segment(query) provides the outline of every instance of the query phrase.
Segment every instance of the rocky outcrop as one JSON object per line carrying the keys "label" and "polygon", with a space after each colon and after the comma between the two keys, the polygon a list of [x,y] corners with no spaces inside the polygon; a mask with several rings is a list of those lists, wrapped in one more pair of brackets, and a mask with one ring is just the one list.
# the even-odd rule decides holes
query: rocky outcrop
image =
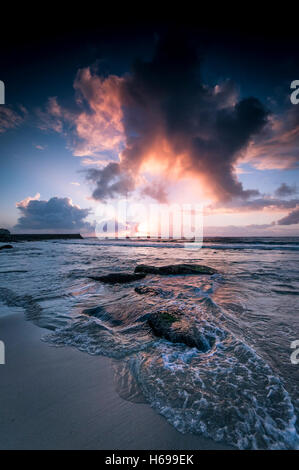
{"label": "rocky outcrop", "polygon": [[134,273],[146,273],[164,275],[174,275],[187,274],[191,275],[198,274],[213,274],[217,272],[217,270],[213,268],[207,266],[194,264],[180,264],[176,265],[170,265],[159,267],[152,266],[148,265],[138,265],[135,269]]}
{"label": "rocky outcrop", "polygon": [[14,247],[11,245],[2,245],[1,247],[0,245],[0,250],[8,249],[12,249]]}
{"label": "rocky outcrop", "polygon": [[153,332],[156,336],[161,337],[175,343],[183,343],[190,347],[194,347],[203,352],[210,350],[214,343],[214,339],[211,337],[209,338],[201,334],[188,325],[184,320],[183,314],[179,311],[171,310],[173,311],[161,310],[152,313],[147,317],[147,321]]}
{"label": "rocky outcrop", "polygon": [[6,242],[11,241],[11,233],[6,229],[0,228],[0,242]]}
{"label": "rocky outcrop", "polygon": [[110,284],[127,283],[135,281],[143,278],[147,275],[144,273],[111,273],[106,275],[100,276],[89,276],[89,278],[97,281],[101,281],[101,282]]}

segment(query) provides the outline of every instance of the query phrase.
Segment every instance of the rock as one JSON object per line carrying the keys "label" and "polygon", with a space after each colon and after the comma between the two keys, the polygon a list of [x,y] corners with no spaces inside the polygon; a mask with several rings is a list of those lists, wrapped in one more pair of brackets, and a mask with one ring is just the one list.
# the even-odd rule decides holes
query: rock
{"label": "rock", "polygon": [[141,295],[158,296],[162,297],[163,298],[172,298],[174,294],[172,293],[174,292],[164,290],[160,288],[147,286],[145,285],[140,285],[135,287],[135,292]]}
{"label": "rock", "polygon": [[11,245],[2,245],[1,247],[0,245],[0,250],[7,249],[11,249],[14,247]]}
{"label": "rock", "polygon": [[110,284],[125,283],[127,283],[135,281],[143,278],[147,275],[144,273],[109,273],[111,274],[100,276],[90,276],[88,277],[94,280],[99,281]]}
{"label": "rock", "polygon": [[146,265],[137,265],[134,272],[137,273],[141,272],[145,273],[165,275],[169,275],[190,274],[192,275],[197,274],[213,274],[217,272],[217,270],[213,268],[206,266],[194,264],[180,264],[176,265],[171,265],[159,267],[152,266]]}
{"label": "rock", "polygon": [[11,234],[8,230],[1,228],[0,229],[0,241],[3,242],[11,241]]}
{"label": "rock", "polygon": [[189,328],[183,320],[183,314],[178,311],[166,311],[161,310],[161,311],[151,313],[147,319],[148,324],[151,328],[156,336],[164,338],[174,343],[183,343],[190,347],[194,347],[203,352],[207,352],[212,346],[214,342],[212,338],[206,338],[198,334],[191,328]]}
{"label": "rock", "polygon": [[134,289],[136,293],[141,294],[158,295],[159,295],[160,291],[156,288],[148,287],[149,286],[140,285],[142,286],[138,286]]}
{"label": "rock", "polygon": [[151,313],[148,318],[148,321],[149,325],[153,330],[157,336],[164,336],[165,334],[169,335],[169,329],[174,322],[180,321],[180,314],[175,313],[161,310],[161,311]]}

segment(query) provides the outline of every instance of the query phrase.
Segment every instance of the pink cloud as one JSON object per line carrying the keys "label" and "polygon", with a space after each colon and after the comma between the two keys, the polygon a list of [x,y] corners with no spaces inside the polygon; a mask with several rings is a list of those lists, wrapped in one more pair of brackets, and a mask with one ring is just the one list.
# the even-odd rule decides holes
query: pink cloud
{"label": "pink cloud", "polygon": [[243,156],[245,161],[251,163],[251,165],[260,170],[277,169],[291,169],[297,167],[299,160],[299,109],[295,106],[293,106],[285,112],[279,115],[273,115],[269,117],[268,124],[260,135],[251,141]]}
{"label": "pink cloud", "polygon": [[79,109],[76,111],[69,111],[61,106],[58,102],[56,97],[50,97],[45,110],[38,109],[39,127],[43,130],[51,130],[65,135],[68,140],[68,146],[71,150],[74,156],[89,157],[88,164],[94,157],[99,161],[98,157],[104,152],[109,151],[114,153],[116,159],[125,140],[122,119],[123,117],[120,98],[120,87],[123,79],[119,77],[111,75],[106,78],[99,77],[91,72],[90,68],[79,69],[74,82],[74,88],[76,92],[76,101]]}
{"label": "pink cloud", "polygon": [[30,202],[31,201],[35,201],[40,199],[40,193],[36,193],[35,197],[34,195],[33,197],[29,196],[23,200],[16,203],[16,207],[19,208],[26,208]]}
{"label": "pink cloud", "polygon": [[18,126],[24,121],[24,117],[27,112],[24,107],[20,107],[20,109],[23,115],[15,111],[8,107],[2,106],[0,106],[0,133],[3,133],[10,129],[12,129]]}
{"label": "pink cloud", "polygon": [[119,152],[124,141],[124,131],[122,121],[123,116],[122,112],[120,96],[120,87],[123,79],[114,75],[104,78],[92,74],[90,68],[86,68],[78,71],[74,84],[74,87],[77,93],[77,100],[78,104],[88,103],[89,110],[80,112],[74,121],[78,140],[75,145],[74,154],[78,156],[95,156],[104,151],[113,151]]}
{"label": "pink cloud", "polygon": [[56,97],[50,97],[46,106],[46,110],[44,111],[40,109],[37,110],[37,115],[39,120],[38,125],[39,128],[46,131],[51,130],[58,133],[62,133],[64,126],[64,121],[69,115],[69,113],[62,109],[59,105]]}

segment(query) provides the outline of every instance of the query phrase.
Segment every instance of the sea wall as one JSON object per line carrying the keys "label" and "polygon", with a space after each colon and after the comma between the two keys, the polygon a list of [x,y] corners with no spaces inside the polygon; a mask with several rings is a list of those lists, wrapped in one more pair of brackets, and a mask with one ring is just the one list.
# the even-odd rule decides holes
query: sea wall
{"label": "sea wall", "polygon": [[74,234],[11,234],[8,230],[0,228],[0,242],[7,242],[30,241],[40,241],[45,240],[66,239],[83,239],[80,233]]}

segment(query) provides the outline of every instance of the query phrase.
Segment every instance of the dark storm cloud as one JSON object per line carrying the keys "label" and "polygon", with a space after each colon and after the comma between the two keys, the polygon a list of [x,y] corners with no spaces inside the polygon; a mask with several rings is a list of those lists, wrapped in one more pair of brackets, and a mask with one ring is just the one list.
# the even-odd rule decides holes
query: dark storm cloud
{"label": "dark storm cloud", "polygon": [[[196,49],[190,40],[177,31],[175,35],[169,34],[158,41],[152,61],[137,60],[130,73],[120,78],[110,76],[104,80],[93,75],[89,72],[84,75],[86,79],[84,83],[77,83],[77,87],[87,100],[86,89],[97,86],[98,90],[92,95],[89,104],[93,112],[92,117],[84,115],[84,126],[79,126],[82,134],[82,128],[88,130],[88,136],[93,142],[93,148],[100,146],[107,136],[92,132],[91,119],[97,123],[96,130],[105,120],[105,116],[113,110],[116,116],[121,113],[121,124],[111,115],[109,122],[117,123],[116,130],[123,129],[123,147],[120,164],[109,163],[104,169],[88,171],[87,176],[96,186],[92,197],[100,200],[126,194],[134,190],[143,166],[147,162],[155,161],[163,164],[165,185],[163,192],[152,183],[152,187],[143,190],[152,197],[165,200],[168,179],[173,169],[179,167],[179,176],[199,177],[208,193],[221,201],[228,201],[235,197],[246,199],[259,194],[254,190],[244,190],[235,173],[235,166],[241,151],[245,149],[252,138],[261,131],[267,122],[268,114],[258,99],[251,97],[238,101],[238,89],[232,81],[228,80],[211,88],[205,85],[200,76],[200,63]],[[113,141],[112,137],[109,132],[109,143]]]}
{"label": "dark storm cloud", "polygon": [[21,215],[15,228],[20,229],[40,230],[44,229],[55,230],[53,229],[78,230],[90,230],[91,228],[90,224],[83,220],[89,215],[90,211],[89,209],[81,209],[77,206],[72,204],[72,201],[68,198],[62,198],[54,197],[46,201],[40,200],[36,200],[29,198],[16,204],[17,206],[22,215]]}
{"label": "dark storm cloud", "polygon": [[227,200],[234,196],[246,198],[254,194],[244,190],[241,183],[237,181],[234,171],[234,165],[241,150],[246,147],[251,137],[262,130],[267,121],[267,112],[258,100],[252,97],[236,102],[236,88],[230,81],[212,89],[204,85],[199,74],[199,62],[194,46],[178,34],[160,40],[154,56],[151,62],[137,61],[131,74],[126,77],[122,84],[122,98],[124,114],[124,127],[126,135],[126,147],[123,153],[122,167],[136,170],[161,136],[166,138],[173,156],[185,154],[183,172],[201,175],[220,200]]}
{"label": "dark storm cloud", "polygon": [[291,186],[285,183],[282,183],[277,189],[275,192],[275,195],[279,197],[285,197],[293,195],[297,193],[297,189],[295,185],[293,186]]}
{"label": "dark storm cloud", "polygon": [[118,195],[126,196],[134,187],[134,182],[132,178],[129,173],[121,171],[120,164],[116,163],[109,163],[105,168],[101,169],[89,169],[87,172],[87,179],[96,185],[96,187],[93,192],[92,197],[97,200],[103,200],[108,197],[112,198]]}
{"label": "dark storm cloud", "polygon": [[292,211],[285,217],[281,219],[276,223],[279,225],[286,225],[299,224],[299,207],[296,208],[296,209]]}
{"label": "dark storm cloud", "polygon": [[167,197],[167,193],[162,183],[158,183],[160,184],[149,185],[144,188],[141,193],[142,195],[151,197],[161,203],[167,203],[168,199]]}

